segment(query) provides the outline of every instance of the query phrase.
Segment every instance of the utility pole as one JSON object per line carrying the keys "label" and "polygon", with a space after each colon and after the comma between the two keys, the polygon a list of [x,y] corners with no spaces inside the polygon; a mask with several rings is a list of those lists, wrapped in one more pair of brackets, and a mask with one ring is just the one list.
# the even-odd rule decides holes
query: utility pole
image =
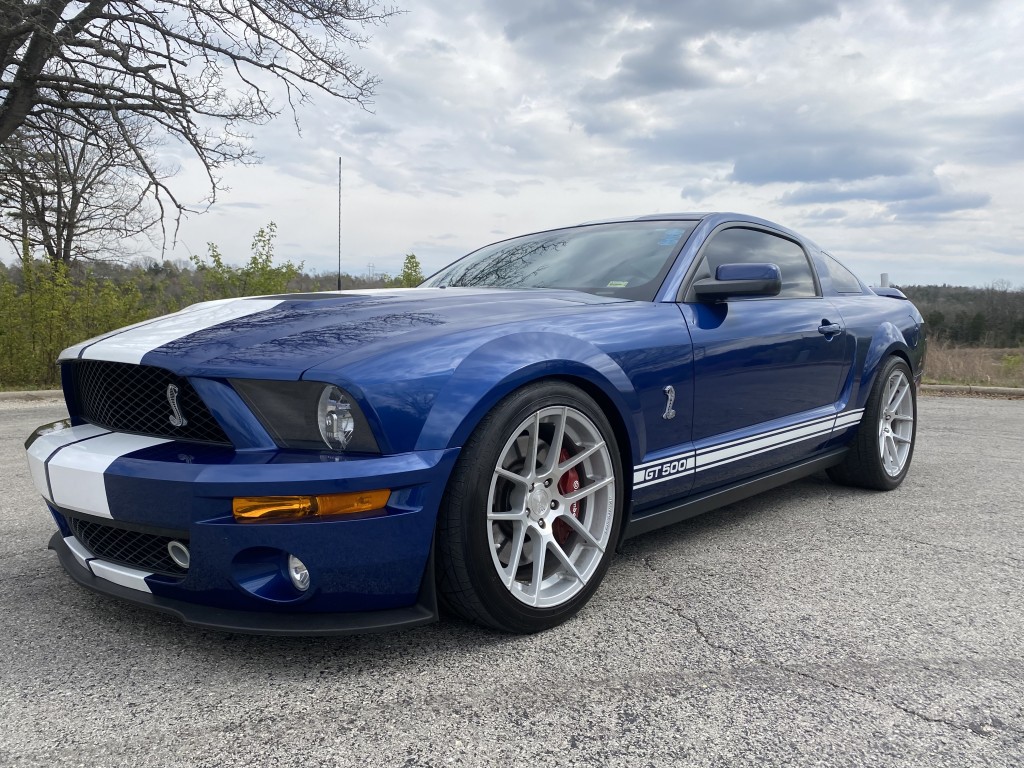
{"label": "utility pole", "polygon": [[29,240],[29,233],[26,192],[22,182],[20,186],[21,219],[22,229],[22,253],[23,265],[28,263],[31,257],[31,250]]}

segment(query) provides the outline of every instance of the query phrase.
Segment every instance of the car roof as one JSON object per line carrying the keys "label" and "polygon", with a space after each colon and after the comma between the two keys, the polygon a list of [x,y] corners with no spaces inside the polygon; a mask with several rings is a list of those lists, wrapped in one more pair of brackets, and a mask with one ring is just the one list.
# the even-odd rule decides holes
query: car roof
{"label": "car roof", "polygon": [[670,212],[607,218],[582,222],[576,226],[610,223],[618,223],[636,221],[662,220],[667,221],[702,221],[707,220],[714,226],[729,221],[739,221],[757,224],[783,231],[790,232],[789,230],[774,222],[747,214],[732,212],[706,212]]}

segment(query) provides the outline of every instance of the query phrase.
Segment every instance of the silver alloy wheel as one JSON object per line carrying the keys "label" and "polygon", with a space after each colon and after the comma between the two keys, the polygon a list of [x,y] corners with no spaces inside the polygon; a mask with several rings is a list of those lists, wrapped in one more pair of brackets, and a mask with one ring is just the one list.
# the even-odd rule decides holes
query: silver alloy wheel
{"label": "silver alloy wheel", "polygon": [[878,444],[883,467],[886,473],[893,477],[898,477],[906,465],[912,445],[914,430],[914,405],[910,391],[912,384],[902,370],[897,369],[891,373],[885,385],[879,409]]}
{"label": "silver alloy wheel", "polygon": [[583,413],[569,406],[549,406],[531,414],[512,433],[503,448],[491,478],[487,506],[492,561],[505,588],[522,603],[539,608],[562,605],[582,590],[598,569],[609,541],[614,519],[616,496],[614,466],[609,450],[596,424]]}

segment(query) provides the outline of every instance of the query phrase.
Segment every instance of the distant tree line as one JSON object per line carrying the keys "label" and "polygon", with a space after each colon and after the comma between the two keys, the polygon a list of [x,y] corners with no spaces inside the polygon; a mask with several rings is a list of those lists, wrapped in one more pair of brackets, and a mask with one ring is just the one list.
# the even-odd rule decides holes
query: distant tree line
{"label": "distant tree line", "polygon": [[[239,267],[226,263],[218,246],[210,242],[206,255],[176,261],[145,258],[129,263],[78,260],[68,264],[42,253],[36,258],[23,255],[10,267],[0,262],[0,389],[58,386],[58,372],[54,362],[60,351],[76,342],[122,326],[178,310],[198,301],[249,295],[334,290],[338,284],[337,273],[321,274],[306,272],[302,263],[274,262],[275,226],[272,222],[255,233],[249,260]],[[942,285],[900,287],[924,314],[930,338],[961,346],[1016,348],[1024,346],[1024,289],[1000,281],[983,288]],[[398,276],[341,274],[341,289],[414,287],[424,280],[417,256],[407,253]]]}
{"label": "distant tree line", "polygon": [[[206,256],[174,261],[145,258],[129,264],[108,261],[63,263],[46,257],[20,259],[9,267],[0,262],[0,389],[59,386],[59,375],[55,360],[61,351],[72,344],[116,328],[178,310],[195,302],[241,296],[337,289],[338,274],[311,274],[304,271],[302,263],[274,262],[275,226],[272,222],[255,233],[250,259],[240,267],[226,263],[218,246],[210,242]],[[401,273],[394,277],[384,274],[373,276],[341,275],[341,289],[413,287],[424,280],[417,257],[407,253]]]}
{"label": "distant tree line", "polygon": [[914,302],[924,316],[930,338],[942,340],[956,345],[1001,348],[1010,348],[1024,345],[1024,288],[1013,289],[1008,281],[997,281],[983,288],[944,285],[900,286],[901,290]]}

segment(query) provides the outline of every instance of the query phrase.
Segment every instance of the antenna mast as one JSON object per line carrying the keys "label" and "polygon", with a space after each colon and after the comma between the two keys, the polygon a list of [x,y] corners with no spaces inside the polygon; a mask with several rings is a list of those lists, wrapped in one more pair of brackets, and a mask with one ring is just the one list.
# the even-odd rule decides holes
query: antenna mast
{"label": "antenna mast", "polygon": [[342,159],[340,155],[338,158],[338,234],[337,238],[338,252],[337,290],[341,291],[341,247],[342,225]]}

